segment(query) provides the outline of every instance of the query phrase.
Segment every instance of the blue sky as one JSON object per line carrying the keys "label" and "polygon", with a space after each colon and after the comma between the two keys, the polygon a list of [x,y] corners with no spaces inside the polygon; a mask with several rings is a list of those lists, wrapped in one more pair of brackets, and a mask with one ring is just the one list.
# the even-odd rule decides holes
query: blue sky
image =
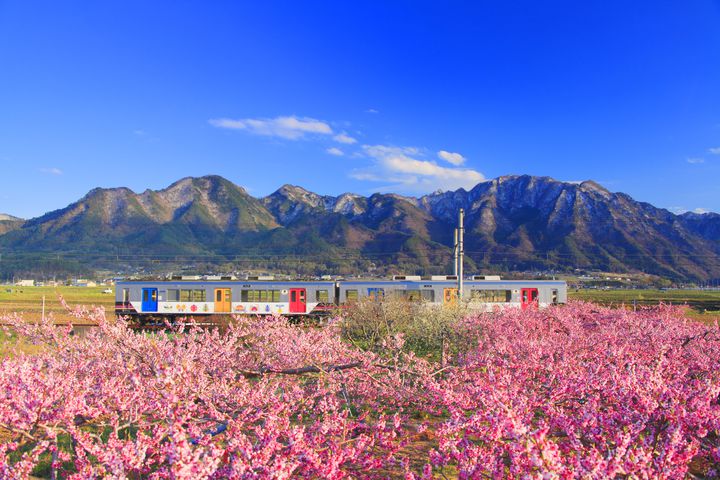
{"label": "blue sky", "polygon": [[324,194],[387,191],[416,195],[440,189],[452,189],[507,174],[544,175],[567,181],[594,179],[609,188],[668,209],[720,211],[720,1],[487,1],[471,2],[371,1],[367,2],[75,1],[51,2],[0,0],[0,212],[29,218],[72,203],[94,187],[128,186],[136,191],[163,188],[181,177],[219,174],[247,188],[252,195],[265,196],[287,182]]}

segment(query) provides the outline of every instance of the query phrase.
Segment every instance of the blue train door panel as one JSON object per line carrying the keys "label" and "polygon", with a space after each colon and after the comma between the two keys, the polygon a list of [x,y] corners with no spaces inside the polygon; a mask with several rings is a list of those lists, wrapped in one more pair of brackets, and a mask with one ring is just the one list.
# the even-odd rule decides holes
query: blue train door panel
{"label": "blue train door panel", "polygon": [[158,292],[157,288],[142,288],[142,301],[141,310],[144,312],[157,312],[158,304]]}

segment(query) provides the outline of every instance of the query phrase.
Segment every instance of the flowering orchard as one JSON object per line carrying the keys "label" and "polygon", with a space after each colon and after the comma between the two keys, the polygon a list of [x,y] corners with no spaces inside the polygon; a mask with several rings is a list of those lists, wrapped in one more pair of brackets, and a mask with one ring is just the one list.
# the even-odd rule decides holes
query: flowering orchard
{"label": "flowering orchard", "polygon": [[74,314],[99,325],[85,336],[71,335],[71,328],[25,324],[19,315],[2,319],[20,339],[46,345],[38,354],[13,354],[2,360],[0,371],[0,478],[23,479],[32,476],[51,478],[386,478],[658,478],[717,477],[720,464],[720,330],[686,320],[679,309],[665,306],[633,312],[578,303],[539,311],[511,311],[465,317],[449,326],[464,345],[443,366],[416,356],[398,335],[386,339],[380,353],[360,350],[341,338],[341,318],[322,328],[295,326],[281,318],[240,319],[224,332],[192,329],[156,334],[135,333],[120,323],[106,321],[102,310],[78,311]]}

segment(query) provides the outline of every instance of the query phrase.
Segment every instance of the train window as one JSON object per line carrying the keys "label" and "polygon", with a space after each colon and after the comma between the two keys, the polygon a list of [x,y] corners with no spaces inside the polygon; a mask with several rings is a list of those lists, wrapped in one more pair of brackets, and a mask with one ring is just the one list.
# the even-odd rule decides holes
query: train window
{"label": "train window", "polygon": [[183,302],[189,302],[191,297],[191,290],[183,289],[184,290],[180,290],[180,301]]}
{"label": "train window", "polygon": [[167,292],[167,301],[174,302],[175,302],[179,301],[179,290],[177,289],[169,289]]}
{"label": "train window", "polygon": [[421,300],[422,296],[421,297],[421,292],[418,290],[407,290],[405,294],[407,300],[412,302],[416,302]]}
{"label": "train window", "polygon": [[122,293],[122,302],[125,303],[129,303],[129,289],[127,288],[123,288]]}
{"label": "train window", "polygon": [[384,289],[382,288],[368,288],[368,296],[372,299],[376,301],[382,301],[384,298]]}
{"label": "train window", "polygon": [[434,290],[428,289],[424,289],[420,291],[421,293],[421,298],[426,301],[433,302],[435,301],[435,294]]}
{"label": "train window", "polygon": [[511,290],[471,290],[471,301],[479,302],[484,303],[507,303],[511,301]]}
{"label": "train window", "polygon": [[558,302],[558,290],[556,289],[552,289],[552,304],[557,304]]}
{"label": "train window", "polygon": [[241,293],[241,302],[280,302],[280,290],[242,290]]}
{"label": "train window", "polygon": [[358,298],[358,290],[354,289],[350,289],[346,290],[346,300],[349,301],[356,301]]}
{"label": "train window", "polygon": [[316,290],[316,300],[317,302],[326,303],[329,301],[329,295],[327,290]]}
{"label": "train window", "polygon": [[196,290],[192,290],[192,292],[191,297],[193,302],[205,302],[206,300],[206,291],[203,289],[194,289]]}

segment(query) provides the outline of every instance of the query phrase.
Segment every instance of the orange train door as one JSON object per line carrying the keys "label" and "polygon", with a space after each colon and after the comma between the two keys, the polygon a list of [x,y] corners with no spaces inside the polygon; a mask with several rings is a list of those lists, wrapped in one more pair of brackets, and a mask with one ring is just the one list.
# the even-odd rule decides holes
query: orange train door
{"label": "orange train door", "polygon": [[443,305],[453,305],[457,303],[458,293],[458,288],[443,288]]}
{"label": "orange train door", "polygon": [[231,296],[231,289],[227,288],[221,288],[219,289],[215,289],[214,294],[215,295],[214,310],[215,313],[231,313],[231,305],[232,301]]}
{"label": "orange train door", "polygon": [[306,290],[304,289],[295,288],[289,290],[289,313],[306,313]]}
{"label": "orange train door", "polygon": [[529,308],[536,308],[538,305],[538,288],[521,288],[521,307],[523,311]]}

